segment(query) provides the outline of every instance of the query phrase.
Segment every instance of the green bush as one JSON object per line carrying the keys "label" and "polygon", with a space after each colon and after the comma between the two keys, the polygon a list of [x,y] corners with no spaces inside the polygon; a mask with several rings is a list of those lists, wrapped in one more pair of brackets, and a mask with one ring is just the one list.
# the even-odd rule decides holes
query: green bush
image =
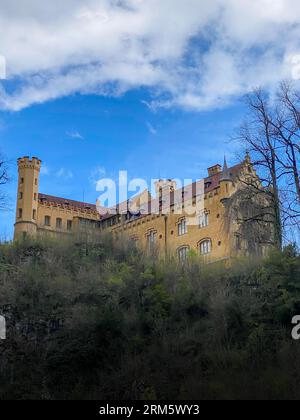
{"label": "green bush", "polygon": [[145,256],[125,240],[114,244],[109,236],[98,242],[86,243],[79,241],[29,240],[18,243],[0,245],[0,313],[6,316],[8,331],[7,340],[0,342],[0,399],[209,399],[300,399],[300,344],[291,340],[291,318],[300,313],[300,257],[295,247],[290,246],[281,253],[275,252],[264,261],[239,260],[226,267],[220,264],[205,266],[193,254],[185,266],[173,260],[161,261]]}

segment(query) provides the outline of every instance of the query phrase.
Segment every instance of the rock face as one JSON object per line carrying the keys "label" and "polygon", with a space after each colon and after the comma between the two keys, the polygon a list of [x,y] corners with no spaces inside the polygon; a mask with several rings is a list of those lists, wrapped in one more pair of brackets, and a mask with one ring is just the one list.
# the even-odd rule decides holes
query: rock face
{"label": "rock face", "polygon": [[226,227],[232,241],[231,246],[235,251],[237,256],[245,255],[262,256],[266,255],[274,245],[274,212],[270,196],[267,191],[264,191],[253,186],[246,186],[237,191],[224,203],[226,210]]}

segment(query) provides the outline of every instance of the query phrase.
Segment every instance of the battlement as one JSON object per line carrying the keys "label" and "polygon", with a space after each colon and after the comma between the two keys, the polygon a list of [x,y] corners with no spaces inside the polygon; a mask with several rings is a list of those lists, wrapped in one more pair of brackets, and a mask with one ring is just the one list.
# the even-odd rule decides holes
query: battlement
{"label": "battlement", "polygon": [[40,169],[42,162],[41,160],[36,157],[32,157],[31,160],[29,156],[24,156],[26,157],[19,158],[18,161],[18,165],[19,169],[22,168]]}

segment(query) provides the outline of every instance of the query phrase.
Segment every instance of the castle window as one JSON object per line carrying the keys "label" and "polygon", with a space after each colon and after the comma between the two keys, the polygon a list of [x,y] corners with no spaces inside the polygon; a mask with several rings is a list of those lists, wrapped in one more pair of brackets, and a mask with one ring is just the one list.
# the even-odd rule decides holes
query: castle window
{"label": "castle window", "polygon": [[187,224],[186,219],[182,219],[178,225],[178,235],[181,236],[182,236],[188,233]]}
{"label": "castle window", "polygon": [[22,218],[22,214],[23,214],[22,208],[19,208],[18,213],[18,217],[21,218]]}
{"label": "castle window", "polygon": [[46,226],[50,227],[51,225],[51,217],[49,216],[45,216],[44,222],[45,226]]}
{"label": "castle window", "polygon": [[184,261],[186,261],[188,257],[189,247],[187,246],[185,246],[178,249],[178,256],[179,260],[183,262]]}
{"label": "castle window", "polygon": [[23,184],[24,182],[24,178],[21,178],[20,180],[20,184]]}
{"label": "castle window", "polygon": [[212,248],[212,244],[211,240],[205,240],[200,243],[200,254],[203,255],[207,255],[211,253]]}
{"label": "castle window", "polygon": [[57,218],[56,221],[56,228],[58,229],[62,229],[62,219],[61,218]]}
{"label": "castle window", "polygon": [[204,228],[208,226],[209,224],[209,214],[206,212],[202,212],[204,213],[200,214],[199,219],[199,228]]}
{"label": "castle window", "polygon": [[67,222],[67,230],[70,231],[72,230],[72,222],[73,221],[69,220]]}
{"label": "castle window", "polygon": [[23,199],[23,192],[20,192],[19,197],[19,199]]}
{"label": "castle window", "polygon": [[37,195],[38,194],[34,193],[34,201],[37,201]]}
{"label": "castle window", "polygon": [[234,235],[236,236],[236,248],[237,250],[241,250],[242,248],[242,244],[241,235],[239,234]]}
{"label": "castle window", "polygon": [[36,177],[35,179],[35,185],[39,184],[38,183],[38,181]]}
{"label": "castle window", "polygon": [[36,209],[33,209],[33,220],[36,220]]}
{"label": "castle window", "polygon": [[153,251],[154,248],[157,240],[157,232],[155,231],[150,231],[147,236],[147,242],[149,251]]}

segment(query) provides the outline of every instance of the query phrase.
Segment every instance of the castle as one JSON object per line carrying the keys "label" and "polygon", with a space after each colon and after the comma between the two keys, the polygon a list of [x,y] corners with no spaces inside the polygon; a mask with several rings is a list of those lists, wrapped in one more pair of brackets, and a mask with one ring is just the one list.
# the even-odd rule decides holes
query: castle
{"label": "castle", "polygon": [[[229,169],[225,160],[224,166],[216,165],[208,169],[208,177],[185,188],[176,189],[176,183],[171,180],[161,180],[156,183],[156,197],[152,197],[150,192],[146,191],[130,201],[136,211],[129,210],[128,202],[119,204],[113,214],[107,208],[107,214],[99,212],[96,205],[47,195],[39,192],[39,178],[42,162],[37,158],[22,157],[18,161],[18,189],[15,231],[15,239],[44,234],[51,235],[79,235],[92,236],[99,235],[110,231],[116,240],[125,235],[145,250],[155,250],[162,255],[177,255],[180,260],[184,260],[192,253],[200,255],[209,262],[225,260],[241,255],[264,255],[272,245],[273,230],[271,221],[264,218],[257,228],[252,225],[249,233],[242,222],[246,210],[248,220],[252,208],[257,214],[257,207],[263,207],[264,203],[253,195],[245,194],[249,180],[260,183],[248,154],[243,162]],[[194,206],[196,210],[192,217],[190,209]]]}

